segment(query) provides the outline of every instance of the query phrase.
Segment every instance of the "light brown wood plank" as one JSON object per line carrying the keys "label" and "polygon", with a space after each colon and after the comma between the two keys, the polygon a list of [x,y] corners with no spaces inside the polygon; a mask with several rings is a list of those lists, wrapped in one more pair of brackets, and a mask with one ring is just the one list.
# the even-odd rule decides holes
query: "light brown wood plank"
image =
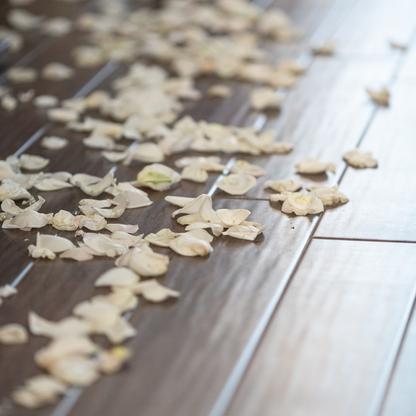
{"label": "light brown wood plank", "polygon": [[416,278],[408,259],[416,256],[416,246],[412,244],[333,241],[313,240],[263,339],[226,416],[267,415],[314,416],[366,416],[370,406],[387,358],[408,303]]}
{"label": "light brown wood plank", "polygon": [[[319,183],[324,184],[333,184],[341,173],[345,165],[342,159],[343,153],[355,147],[364,131],[374,111],[375,107],[365,91],[365,87],[374,82],[387,83],[393,71],[396,59],[372,59],[364,62],[351,59],[328,58],[320,57],[315,59],[307,73],[300,81],[297,87],[290,92],[279,116],[271,114],[263,129],[276,129],[278,141],[292,143],[295,149],[287,155],[269,155],[257,156],[237,155],[238,158],[246,159],[263,167],[267,175],[258,179],[256,187],[246,193],[244,197],[269,199],[270,193],[276,193],[269,188],[264,189],[265,180],[294,179],[309,184]],[[313,157],[325,162],[335,163],[337,167],[337,174],[317,175],[304,175],[296,174],[295,165],[306,157]],[[227,196],[223,191],[217,190],[215,195],[221,197]],[[255,120],[256,114],[252,113],[249,120]]]}
{"label": "light brown wood plank", "polygon": [[364,0],[358,2],[345,21],[341,24],[336,32],[331,39],[338,45],[337,53],[342,54],[361,54],[365,55],[378,54],[387,54],[396,55],[400,53],[399,51],[391,48],[389,44],[389,40],[397,40],[403,42],[409,42],[415,28],[416,3],[411,0],[401,0],[397,1],[387,0]]}
{"label": "light brown wood plank", "polygon": [[396,366],[392,375],[391,383],[387,392],[381,416],[411,416],[416,414],[416,399],[415,395],[416,381],[415,377],[416,371],[416,359],[415,355],[416,343],[416,322],[414,310],[410,321],[398,359]]}
{"label": "light brown wood plank", "polygon": [[413,213],[415,201],[414,194],[411,190],[415,188],[416,184],[413,155],[415,154],[414,133],[416,126],[416,111],[411,103],[416,99],[416,85],[397,83],[392,89],[392,97],[390,107],[379,109],[375,118],[360,147],[361,151],[372,152],[374,157],[378,160],[379,166],[375,169],[356,169],[349,167],[341,183],[340,189],[350,198],[350,202],[334,210],[328,209],[325,213],[315,235],[321,237],[354,238],[384,240],[416,241],[416,226]]}

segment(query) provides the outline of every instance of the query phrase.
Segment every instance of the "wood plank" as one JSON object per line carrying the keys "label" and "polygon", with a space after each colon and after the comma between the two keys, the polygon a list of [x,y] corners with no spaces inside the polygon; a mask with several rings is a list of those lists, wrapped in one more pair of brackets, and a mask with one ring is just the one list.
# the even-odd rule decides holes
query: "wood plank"
{"label": "wood plank", "polygon": [[313,240],[263,339],[226,416],[267,415],[316,416],[362,416],[367,415],[380,377],[398,328],[410,299],[416,278],[408,259],[416,255],[416,245],[410,244]]}
{"label": "wood plank", "polygon": [[414,393],[416,386],[415,374],[416,368],[416,358],[414,353],[416,346],[416,318],[414,310],[413,312],[400,353],[385,400],[383,409],[380,416],[393,416],[397,415],[404,416],[410,416],[416,414],[416,399]]}
{"label": "wood plank", "polygon": [[[265,299],[271,294],[271,288],[278,285],[300,240],[300,234],[310,227],[308,220],[304,219],[296,226],[297,231],[291,229],[289,220],[266,214],[269,205],[239,200],[238,206],[253,210],[252,217],[267,225],[269,231],[258,244],[251,245],[241,241],[221,239],[214,247],[214,251],[207,260],[193,259],[187,264],[181,259],[174,258],[172,279],[179,285],[185,303],[173,305],[169,313],[169,318],[161,313],[153,313],[132,319],[139,332],[138,337],[131,344],[139,353],[132,363],[130,371],[117,381],[108,379],[92,387],[76,406],[71,414],[131,414],[156,415],[169,413],[175,415],[208,414],[238,356],[264,309]],[[118,401],[111,400],[95,404],[90,397],[110,397],[114,394]],[[236,201],[217,201],[218,207],[236,207]],[[281,246],[275,235],[287,236],[290,244]],[[270,252],[279,253],[278,257],[270,256]],[[253,292],[260,298],[253,299]],[[241,263],[245,260],[243,270]],[[157,359],[153,359],[156,351]]]}
{"label": "wood plank", "polygon": [[[343,154],[357,145],[375,109],[364,88],[374,82],[387,82],[392,75],[396,59],[374,59],[363,61],[348,59],[317,57],[306,74],[288,95],[280,115],[270,115],[263,129],[276,129],[278,141],[288,142],[294,144],[294,151],[285,155],[264,155],[260,156],[240,155],[237,156],[264,167],[267,175],[258,179],[256,187],[246,193],[244,197],[268,199],[273,190],[264,188],[265,180],[293,179],[310,184],[333,184],[346,165],[342,160]],[[295,165],[306,157],[313,157],[322,161],[336,163],[338,173],[323,175],[304,175],[296,174]],[[223,191],[217,190],[215,196],[228,197]],[[249,120],[254,121],[260,113],[251,113]]]}
{"label": "wood plank", "polygon": [[[207,258],[185,258],[172,255],[171,264],[163,283],[182,292],[181,299],[158,305],[150,305],[142,301],[130,320],[138,331],[138,336],[127,343],[135,353],[127,369],[116,376],[102,379],[85,392],[72,414],[104,415],[121,414],[126,416],[139,413],[143,415],[169,414],[176,415],[195,414],[207,416],[238,357],[256,325],[271,295],[279,284],[305,235],[311,231],[310,218],[289,219],[274,211],[267,202],[216,200],[214,208],[245,208],[252,211],[252,218],[266,225],[268,231],[255,243],[222,237],[213,242],[214,252]],[[95,260],[81,265],[56,260],[52,265],[42,260],[30,271],[20,287],[19,295],[6,304],[0,323],[14,321],[25,323],[27,310],[32,309],[52,320],[66,315],[76,303],[91,296],[94,279],[110,264],[105,260]],[[154,232],[166,226],[183,231],[169,216],[175,208],[159,200],[159,206],[130,211],[125,222],[137,220],[140,225],[140,232]],[[13,373],[0,387],[7,393],[25,378],[36,371],[30,359],[40,342],[31,336],[29,343],[19,350],[22,369]],[[15,360],[15,349],[0,347],[1,356],[8,362]],[[46,409],[38,414],[49,414]],[[91,397],[101,397],[99,402]]]}
{"label": "wood plank", "polygon": [[397,1],[385,0],[366,0],[358,2],[345,21],[339,27],[335,34],[331,39],[337,44],[337,54],[357,54],[367,55],[377,54],[397,55],[401,52],[391,48],[389,44],[389,40],[396,40],[401,42],[408,43],[412,37],[415,26],[416,3],[411,0],[401,0]]}
{"label": "wood plank", "polygon": [[411,104],[416,97],[416,85],[398,83],[393,86],[391,103],[389,108],[380,108],[369,130],[360,146],[360,150],[372,152],[379,163],[378,168],[361,170],[348,167],[341,183],[341,189],[350,199],[349,203],[333,210],[328,209],[319,225],[315,235],[321,237],[352,238],[384,240],[416,241],[416,225],[413,219],[413,209],[415,202],[414,194],[408,190],[415,188],[416,182],[414,174],[414,163],[412,155],[416,152],[413,137],[416,126],[415,110]]}

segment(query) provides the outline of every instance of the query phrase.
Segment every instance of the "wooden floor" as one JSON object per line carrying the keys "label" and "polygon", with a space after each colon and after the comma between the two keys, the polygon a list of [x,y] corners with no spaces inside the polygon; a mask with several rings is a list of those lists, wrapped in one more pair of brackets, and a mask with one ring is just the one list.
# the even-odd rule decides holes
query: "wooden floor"
{"label": "wooden floor", "polygon": [[[164,227],[183,230],[170,216],[173,209],[163,198],[169,194],[195,197],[204,192],[213,192],[214,208],[246,208],[252,212],[252,218],[267,226],[263,238],[255,244],[230,238],[217,239],[209,258],[184,258],[170,253],[171,265],[162,283],[181,292],[181,298],[156,305],[142,301],[129,320],[139,334],[126,344],[135,352],[126,369],[115,375],[102,378],[86,390],[72,388],[57,406],[31,411],[16,406],[9,409],[7,416],[326,416],[416,416],[416,227],[415,167],[416,147],[416,2],[412,0],[276,0],[271,7],[282,7],[306,35],[296,43],[267,46],[276,59],[282,57],[300,58],[311,66],[296,88],[290,91],[280,115],[261,115],[249,111],[247,86],[241,85],[233,97],[223,100],[207,98],[186,106],[186,113],[200,119],[242,126],[256,124],[275,129],[281,139],[296,146],[290,155],[252,156],[244,158],[262,166],[268,173],[243,197],[230,197],[215,188],[216,174],[204,185],[185,181],[174,191],[149,193],[154,205],[124,214],[123,223],[139,223],[141,233],[154,232]],[[47,319],[58,320],[69,315],[74,305],[98,292],[92,286],[99,274],[113,265],[113,259],[94,260],[82,264],[64,261],[31,260],[26,247],[35,240],[35,232],[0,230],[0,285],[15,284],[20,292],[0,307],[0,326],[13,321],[27,326],[27,312],[33,310]],[[47,121],[45,113],[28,103],[9,113],[0,110],[0,159],[26,152],[52,158],[47,171],[83,172],[103,176],[113,165],[102,158],[99,151],[84,148],[77,133],[71,133]],[[263,184],[266,179],[295,178],[294,165],[305,157],[314,157],[337,164],[337,173],[324,178],[322,183],[340,183],[340,190],[350,198],[350,203],[316,216],[294,217],[282,214],[278,203],[270,203]],[[33,336],[22,346],[0,346],[0,399],[7,396],[27,378],[38,373],[32,355],[48,340]],[[123,64],[109,63],[98,70],[78,68],[76,78],[59,83],[37,82],[36,94],[54,94],[62,98],[82,96],[95,89],[109,89],[111,82],[125,72]],[[11,57],[11,65],[29,65],[39,69],[52,60],[73,66],[69,50],[86,36],[80,32],[56,39],[38,36],[27,37],[24,50]],[[26,8],[40,14],[74,17],[82,11],[95,9],[94,0],[75,5],[39,0]],[[47,194],[43,212],[74,211],[83,193],[76,189]],[[373,153],[379,163],[378,169],[356,170],[342,162],[342,153],[357,147]],[[367,96],[364,88],[385,83],[392,92],[390,107],[377,107]],[[51,152],[39,146],[39,139],[46,134],[64,135],[72,140],[68,149]],[[335,40],[338,52],[332,57],[310,56],[309,45]],[[118,180],[133,180],[142,165],[116,168]],[[390,38],[408,43],[408,51],[389,48]],[[4,0],[0,6],[0,24],[4,24],[8,6]],[[203,91],[216,80],[202,78],[197,84]],[[221,154],[224,164],[232,157]],[[73,239],[73,232],[59,234]],[[7,85],[4,75],[0,75],[0,82]],[[170,167],[177,156],[167,159]],[[25,91],[28,85],[13,89]]]}

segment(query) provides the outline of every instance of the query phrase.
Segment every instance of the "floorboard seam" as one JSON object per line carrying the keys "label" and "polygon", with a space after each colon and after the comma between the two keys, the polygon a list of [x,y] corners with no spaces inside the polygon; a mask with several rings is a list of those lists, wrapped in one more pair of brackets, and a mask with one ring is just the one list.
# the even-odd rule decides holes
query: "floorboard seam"
{"label": "floorboard seam", "polygon": [[389,240],[375,239],[353,238],[334,237],[316,236],[311,237],[314,239],[324,240],[345,241],[369,242],[382,243],[393,243],[412,244],[416,244],[416,241],[408,240]]}

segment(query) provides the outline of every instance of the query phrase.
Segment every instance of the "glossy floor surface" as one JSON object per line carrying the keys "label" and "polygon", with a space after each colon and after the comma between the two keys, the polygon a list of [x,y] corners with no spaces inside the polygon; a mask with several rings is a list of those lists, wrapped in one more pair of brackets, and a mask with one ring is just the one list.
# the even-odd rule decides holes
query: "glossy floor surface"
{"label": "glossy floor surface", "polygon": [[[213,194],[214,208],[244,208],[252,211],[251,218],[267,226],[263,236],[253,243],[229,238],[215,239],[213,252],[206,258],[186,258],[170,253],[171,265],[160,282],[181,292],[181,298],[156,305],[141,301],[129,319],[139,334],[125,344],[135,352],[127,366],[118,374],[104,377],[87,389],[72,388],[58,405],[30,411],[13,405],[6,415],[63,416],[407,416],[416,415],[416,318],[414,308],[416,290],[415,147],[416,121],[416,3],[412,0],[276,0],[268,7],[281,7],[304,32],[303,38],[290,44],[266,44],[274,60],[290,57],[310,65],[296,87],[289,91],[280,114],[250,112],[247,96],[251,87],[233,82],[234,94],[226,99],[205,98],[186,105],[186,113],[198,119],[242,126],[257,124],[277,131],[278,139],[295,145],[289,155],[244,156],[248,160],[263,167],[267,173],[244,197],[231,197],[214,187],[220,172],[203,185],[186,181],[170,192],[150,192],[153,206],[127,212],[121,222],[139,224],[141,234],[155,232],[164,227],[183,230],[170,216],[174,208],[163,199],[168,194],[196,197],[203,192]],[[0,285],[14,284],[20,292],[0,306],[0,326],[13,321],[27,326],[27,314],[31,309],[47,319],[58,320],[70,315],[73,306],[96,293],[93,281],[114,263],[110,258],[81,263],[29,259],[26,246],[35,241],[36,231],[0,230]],[[0,110],[0,159],[26,152],[51,158],[47,171],[82,172],[102,176],[114,166],[97,151],[83,147],[79,133],[69,132],[47,120],[46,113],[27,102],[11,112]],[[307,156],[336,164],[336,173],[320,178],[321,183],[336,184],[351,202],[315,216],[297,217],[282,214],[279,203],[270,203],[264,180],[289,178],[305,180],[295,173],[294,165]],[[15,92],[34,87],[37,94],[53,94],[63,98],[83,96],[96,89],[110,89],[111,82],[125,73],[126,65],[112,62],[97,69],[77,69],[74,79],[55,83],[40,81],[36,84],[13,87]],[[76,31],[59,39],[27,34],[25,48],[11,57],[10,65],[26,65],[40,69],[51,60],[73,66],[70,49],[84,40],[86,34]],[[32,354],[46,343],[46,339],[31,336],[28,343],[20,346],[0,346],[0,399],[7,396],[26,379],[38,373]],[[96,0],[70,5],[51,0],[39,0],[26,8],[41,15],[75,17],[84,11],[97,9]],[[43,212],[74,211],[83,195],[78,189],[46,193]],[[362,170],[347,167],[341,156],[356,147],[373,153],[380,167]],[[366,94],[365,88],[386,84],[392,93],[389,107],[376,106]],[[54,152],[41,147],[38,140],[47,134],[70,138],[70,146]],[[331,40],[338,46],[333,56],[311,56],[310,47]],[[118,180],[133,180],[143,164],[116,168]],[[204,91],[218,79],[200,78],[197,86]],[[4,0],[0,5],[0,24],[4,23],[9,7]],[[407,50],[390,48],[389,40],[405,43]],[[174,155],[165,162],[170,166],[182,155]],[[220,154],[224,165],[230,161],[231,155]],[[0,75],[0,83],[8,85],[4,75]],[[72,239],[74,233],[60,233]]]}

